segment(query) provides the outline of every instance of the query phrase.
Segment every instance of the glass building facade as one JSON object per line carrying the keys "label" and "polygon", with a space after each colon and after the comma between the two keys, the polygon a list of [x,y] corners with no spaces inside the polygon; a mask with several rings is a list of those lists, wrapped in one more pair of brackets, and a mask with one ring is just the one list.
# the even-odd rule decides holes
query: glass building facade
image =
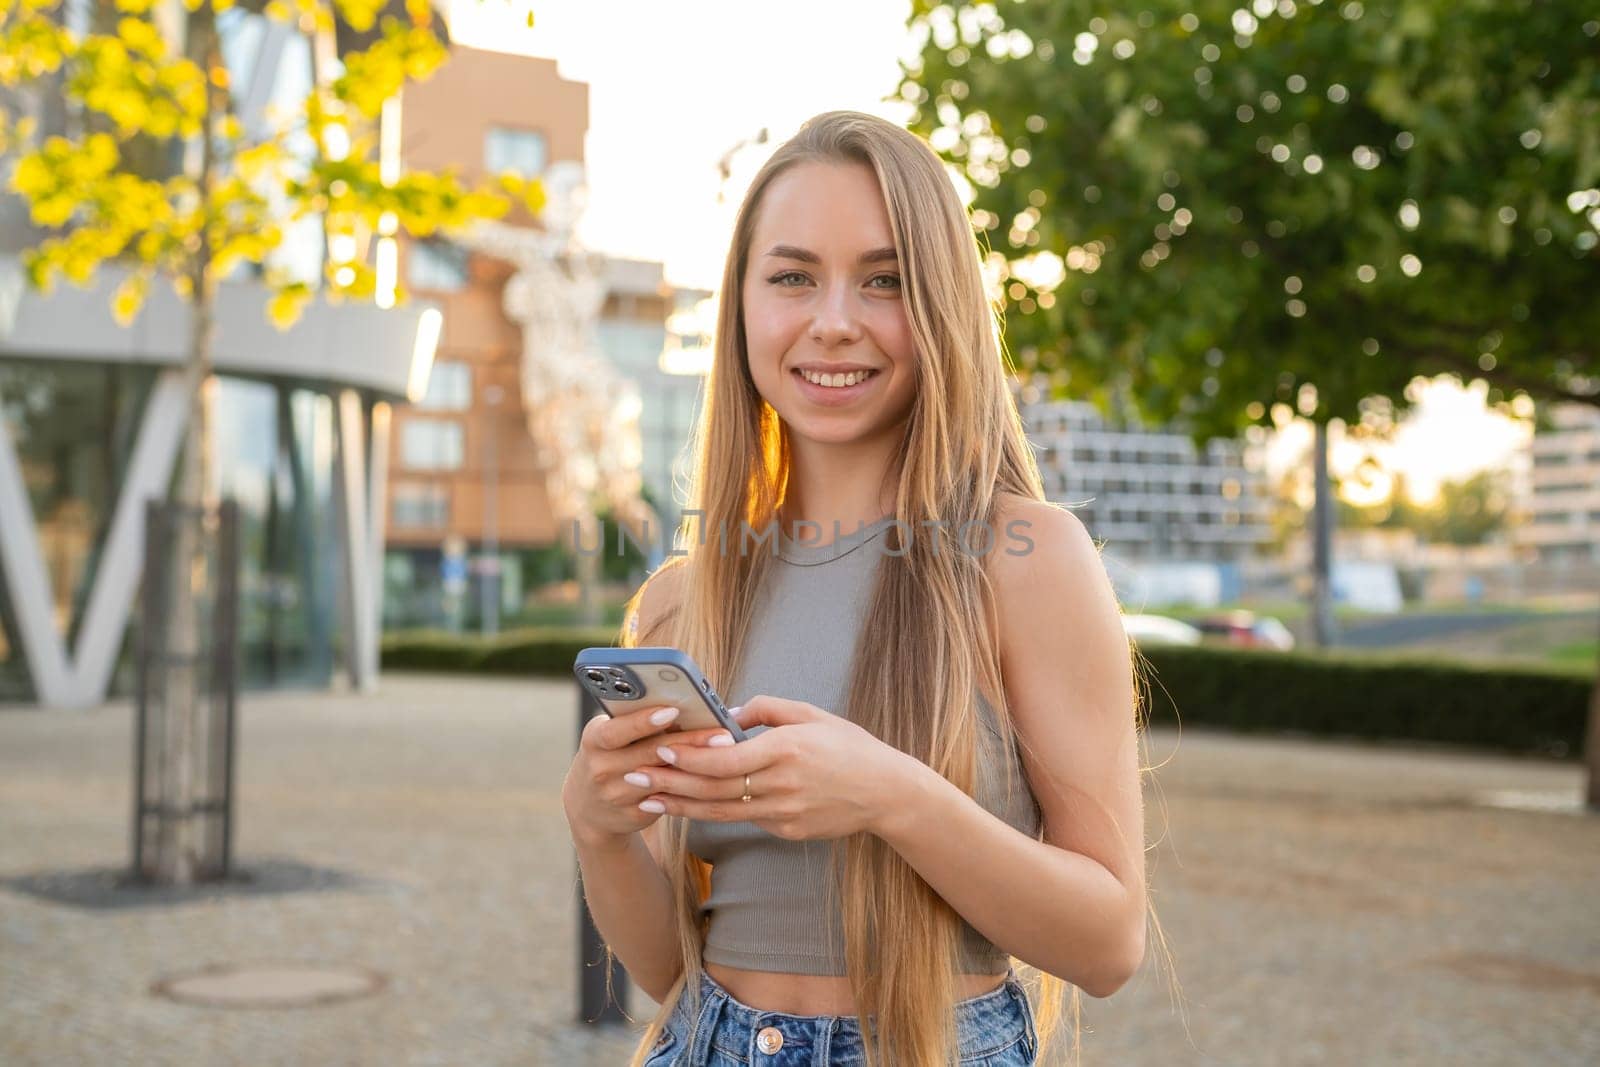
{"label": "glass building facade", "polygon": [[[131,366],[101,367],[71,363],[0,360],[0,417],[16,451],[41,548],[51,597],[51,621],[70,647],[75,643],[126,465],[156,370]],[[31,701],[34,689],[21,646],[20,626],[6,584],[4,568],[0,568],[0,701]]]}
{"label": "glass building facade", "polygon": [[[334,433],[333,403],[330,395],[289,383],[219,375],[210,432],[216,486],[240,507],[240,671],[244,688],[328,685],[340,654],[341,629],[337,618],[338,537],[335,525],[333,471]],[[158,369],[149,366],[0,358],[0,414],[21,468],[52,598],[52,620],[69,648],[74,648],[138,427]],[[0,567],[0,702],[32,702],[36,694],[21,647],[17,618]],[[134,606],[107,696],[131,697],[139,615]]]}

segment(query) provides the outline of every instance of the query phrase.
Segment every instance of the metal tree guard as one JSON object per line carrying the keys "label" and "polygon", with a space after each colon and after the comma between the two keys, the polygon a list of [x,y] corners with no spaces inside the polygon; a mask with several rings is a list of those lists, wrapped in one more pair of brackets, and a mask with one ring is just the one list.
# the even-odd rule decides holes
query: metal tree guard
{"label": "metal tree guard", "polygon": [[[623,1007],[628,995],[629,981],[627,972],[617,960],[604,958],[604,942],[593,920],[582,885],[581,867],[579,873],[579,1022],[591,1024],[628,1022]],[[578,685],[578,732],[580,740],[585,725],[593,715],[602,713],[598,704],[584,686]],[[607,996],[608,983],[614,995]]]}
{"label": "metal tree guard", "polygon": [[[147,503],[145,553],[137,663],[137,714],[134,735],[135,759],[131,878],[146,883],[157,879],[155,843],[166,820],[198,817],[201,821],[195,881],[225,880],[232,874],[232,835],[236,736],[239,536],[237,502],[229,499],[208,507],[152,499]],[[164,737],[170,712],[167,684],[170,666],[188,667],[191,658],[169,647],[172,547],[180,520],[194,523],[205,552],[208,576],[202,587],[211,594],[197,605],[199,643],[192,659],[197,668],[194,695],[197,716],[204,716],[203,743],[195,792],[186,808],[170,812],[163,803],[162,786],[173,769],[165,765]]]}

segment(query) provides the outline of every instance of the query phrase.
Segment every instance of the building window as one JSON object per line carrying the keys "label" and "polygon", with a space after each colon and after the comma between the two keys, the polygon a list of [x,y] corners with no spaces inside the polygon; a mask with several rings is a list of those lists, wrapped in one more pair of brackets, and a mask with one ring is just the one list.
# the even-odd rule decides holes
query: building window
{"label": "building window", "polygon": [[449,525],[450,500],[448,487],[441,485],[400,483],[395,485],[392,498],[392,524],[396,529],[439,528]]}
{"label": "building window", "polygon": [[430,371],[426,394],[417,406],[424,409],[443,411],[461,411],[470,408],[472,382],[471,367],[465,363],[452,361],[434,362]]}
{"label": "building window", "polygon": [[469,280],[467,250],[443,240],[411,241],[407,256],[407,283],[413,290],[456,291],[465,287]]}
{"label": "building window", "polygon": [[537,131],[492,126],[487,133],[485,143],[485,167],[491,174],[512,171],[524,177],[538,177],[546,167],[547,153],[545,136]]}
{"label": "building window", "polygon": [[402,464],[408,468],[430,470],[456,470],[462,467],[464,454],[463,427],[459,422],[411,419],[402,426],[401,447]]}

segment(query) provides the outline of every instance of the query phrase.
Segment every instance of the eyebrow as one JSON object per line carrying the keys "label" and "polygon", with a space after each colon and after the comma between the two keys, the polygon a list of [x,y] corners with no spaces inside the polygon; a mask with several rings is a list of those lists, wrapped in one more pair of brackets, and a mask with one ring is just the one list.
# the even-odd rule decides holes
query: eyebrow
{"label": "eyebrow", "polygon": [[[813,264],[821,264],[821,258],[814,252],[794,246],[780,244],[775,246],[765,254],[769,257],[792,259]],[[863,265],[872,263],[898,260],[898,255],[894,247],[881,247],[862,253],[857,262]]]}

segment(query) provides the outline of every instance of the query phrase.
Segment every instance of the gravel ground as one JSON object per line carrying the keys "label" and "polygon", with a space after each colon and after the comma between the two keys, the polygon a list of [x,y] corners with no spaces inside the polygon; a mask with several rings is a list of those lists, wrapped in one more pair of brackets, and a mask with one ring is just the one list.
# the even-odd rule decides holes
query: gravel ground
{"label": "gravel ground", "polygon": [[[634,1027],[593,1028],[577,1022],[577,883],[558,794],[575,739],[575,694],[569,683],[390,674],[379,694],[277,693],[247,695],[241,717],[236,863],[263,876],[258,887],[131,906],[129,892],[88,892],[75,903],[40,887],[90,884],[87,873],[129,861],[132,711],[124,702],[81,713],[0,709],[0,1064],[612,1065],[622,1063],[655,1004],[635,989],[628,1003]],[[1575,763],[1482,756],[1458,751],[1237,737],[1188,729],[1151,734],[1147,808],[1151,892],[1166,944],[1153,936],[1143,971],[1112,999],[1082,998],[1084,1065],[1592,1064],[1600,1059],[1600,818],[1576,813],[1583,772]],[[304,1008],[218,1008],[179,1003],[151,992],[155,982],[217,964],[321,963],[375,971],[385,982],[374,996]]]}

